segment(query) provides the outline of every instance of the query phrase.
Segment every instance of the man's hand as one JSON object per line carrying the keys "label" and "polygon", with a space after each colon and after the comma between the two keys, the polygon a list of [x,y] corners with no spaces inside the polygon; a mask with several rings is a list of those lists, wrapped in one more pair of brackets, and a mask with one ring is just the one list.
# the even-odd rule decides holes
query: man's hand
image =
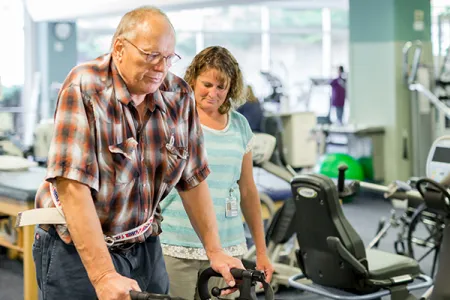
{"label": "man's hand", "polygon": [[[221,274],[226,283],[231,287],[234,287],[236,284],[235,280],[232,275],[230,271],[231,268],[245,269],[241,261],[241,260],[228,255],[222,250],[219,250],[214,252],[208,253],[208,255],[210,262],[211,268],[215,271]],[[232,289],[226,290],[222,292],[222,295],[227,295],[232,293],[238,289],[236,288]]]}
{"label": "man's hand", "polygon": [[94,285],[98,299],[101,300],[130,300],[130,291],[132,290],[141,292],[141,290],[137,282],[131,279],[124,277],[117,273],[109,273],[104,276],[100,279],[94,283]]}
{"label": "man's hand", "polygon": [[274,270],[274,268],[266,254],[262,254],[264,255],[257,255],[256,258],[256,270],[258,270],[264,272],[266,278],[266,282],[269,283],[271,281]]}

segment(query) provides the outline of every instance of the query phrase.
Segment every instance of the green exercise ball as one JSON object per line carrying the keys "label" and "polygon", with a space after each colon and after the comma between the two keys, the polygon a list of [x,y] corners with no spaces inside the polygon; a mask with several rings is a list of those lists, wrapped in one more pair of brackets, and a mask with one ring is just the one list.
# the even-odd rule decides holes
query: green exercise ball
{"label": "green exercise ball", "polygon": [[364,172],[364,174],[365,180],[372,181],[374,180],[374,174],[373,159],[370,157],[362,157],[358,159],[358,160],[361,165]]}
{"label": "green exercise ball", "polygon": [[345,174],[345,179],[354,180],[365,180],[364,172],[363,168],[359,162],[351,156],[347,154],[341,153],[331,153],[325,155],[321,158],[319,162],[316,166],[316,173],[322,174],[331,178],[338,178],[339,171],[338,167],[342,164],[346,164],[348,168]]}

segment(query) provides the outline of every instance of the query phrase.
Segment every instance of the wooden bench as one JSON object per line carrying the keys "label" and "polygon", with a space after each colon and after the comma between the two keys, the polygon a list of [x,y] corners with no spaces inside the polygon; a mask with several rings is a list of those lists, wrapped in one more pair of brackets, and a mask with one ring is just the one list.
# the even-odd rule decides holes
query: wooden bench
{"label": "wooden bench", "polygon": [[[0,215],[5,215],[13,218],[12,224],[15,224],[15,219],[19,212],[30,209],[34,207],[34,198],[37,189],[44,179],[46,170],[42,168],[33,168],[27,171],[0,172]],[[38,300],[38,289],[34,263],[32,253],[32,247],[34,240],[34,226],[26,226],[18,229],[17,239],[17,243],[12,243],[7,239],[0,237],[0,245],[9,249],[9,257],[14,258],[20,255],[23,259],[24,296],[24,300]]]}

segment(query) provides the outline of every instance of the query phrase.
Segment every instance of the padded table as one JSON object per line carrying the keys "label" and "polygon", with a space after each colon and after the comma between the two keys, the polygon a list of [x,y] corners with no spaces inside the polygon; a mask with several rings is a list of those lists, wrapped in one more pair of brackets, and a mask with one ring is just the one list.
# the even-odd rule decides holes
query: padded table
{"label": "padded table", "polygon": [[291,187],[289,182],[287,182],[280,178],[270,173],[263,169],[258,167],[254,167],[253,172],[254,178],[258,191],[266,193],[274,202],[280,202],[292,197]]}
{"label": "padded table", "polygon": [[[14,218],[22,211],[34,208],[34,198],[37,190],[45,177],[46,172],[46,168],[31,168],[26,171],[14,171],[10,172],[0,171],[0,214],[10,216]],[[19,229],[17,245],[10,242],[5,239],[0,238],[0,245],[14,251],[23,252],[24,293],[24,300],[38,300],[38,290],[34,263],[32,255],[32,246],[34,239],[34,226],[26,226]]]}

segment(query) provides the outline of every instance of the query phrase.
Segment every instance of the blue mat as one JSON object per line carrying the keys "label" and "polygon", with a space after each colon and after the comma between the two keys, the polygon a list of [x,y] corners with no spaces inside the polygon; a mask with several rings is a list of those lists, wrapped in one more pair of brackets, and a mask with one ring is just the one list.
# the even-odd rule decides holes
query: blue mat
{"label": "blue mat", "polygon": [[258,167],[254,167],[253,172],[256,185],[259,191],[265,193],[276,202],[279,201],[283,201],[291,197],[292,197],[291,189],[289,183],[278,177]]}

